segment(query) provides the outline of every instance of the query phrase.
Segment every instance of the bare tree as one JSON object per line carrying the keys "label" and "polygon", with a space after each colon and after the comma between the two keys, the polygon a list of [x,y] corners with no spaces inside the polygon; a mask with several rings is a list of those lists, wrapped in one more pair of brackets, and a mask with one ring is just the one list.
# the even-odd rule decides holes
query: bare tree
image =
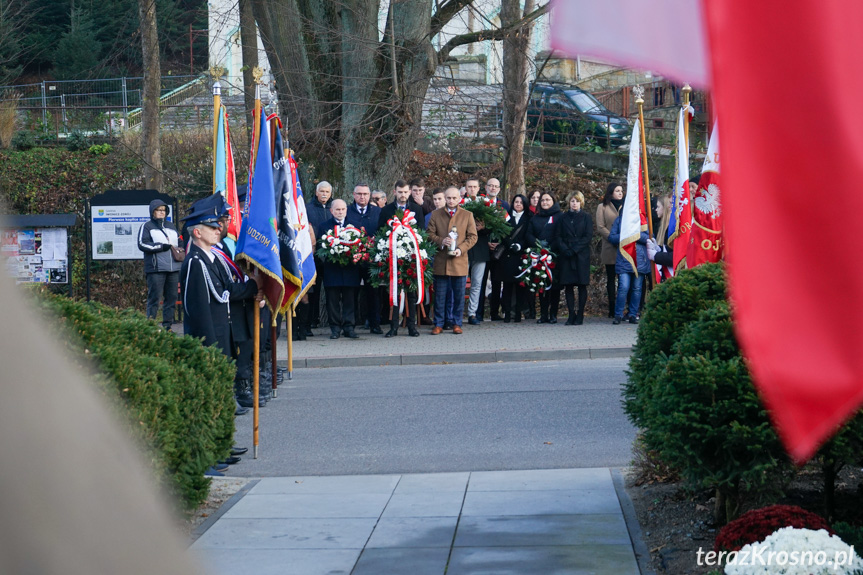
{"label": "bare tree", "polygon": [[255,95],[254,80],[252,74],[254,68],[259,65],[258,58],[257,32],[251,0],[239,0],[241,48],[243,65],[243,86],[246,121],[246,133],[248,145],[251,147],[252,142],[251,137],[252,132]]}
{"label": "bare tree", "polygon": [[147,188],[162,191],[162,169],[159,134],[160,113],[159,108],[161,75],[156,12],[156,0],[138,0],[143,62],[142,123],[141,153],[144,163],[145,184]]}
{"label": "bare tree", "polygon": [[523,155],[525,138],[530,60],[528,51],[530,44],[533,26],[533,21],[519,26],[534,9],[536,0],[524,0],[523,12],[519,0],[501,0],[501,19],[502,27],[512,29],[503,39],[503,118],[504,160],[504,180],[502,184],[502,191],[508,198],[525,190]]}
{"label": "bare tree", "polygon": [[510,32],[548,11],[548,4],[527,14],[522,21],[493,30],[484,30],[453,36],[436,50],[431,40],[460,12],[476,0],[391,0],[383,34],[379,29],[380,0],[252,0],[256,19],[274,73],[282,111],[289,119],[290,140],[300,150],[306,177],[325,178],[346,188],[359,181],[386,189],[403,174],[419,137],[423,101],[438,64],[447,60],[451,51],[457,47],[477,41],[502,39]]}

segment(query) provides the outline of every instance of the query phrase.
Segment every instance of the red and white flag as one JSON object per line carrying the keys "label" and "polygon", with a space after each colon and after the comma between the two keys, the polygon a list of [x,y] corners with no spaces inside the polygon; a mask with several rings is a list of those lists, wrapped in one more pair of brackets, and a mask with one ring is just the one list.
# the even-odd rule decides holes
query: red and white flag
{"label": "red and white flag", "polygon": [[685,266],[685,259],[689,244],[692,222],[691,201],[689,189],[689,159],[688,148],[685,136],[685,114],[691,113],[692,108],[681,107],[678,115],[677,134],[676,167],[676,188],[673,195],[673,228],[667,243],[671,245],[673,250],[673,263],[674,271],[679,270],[683,261]]}
{"label": "red and white flag", "polygon": [[692,268],[707,262],[718,262],[724,258],[723,211],[719,181],[720,164],[719,147],[719,133],[715,121],[709,143],[698,188],[691,199],[692,215],[692,225],[689,245],[686,254],[686,266]]}
{"label": "red and white flag", "polygon": [[[728,238],[729,288],[734,305],[736,331],[756,385],[787,448],[796,461],[805,461],[863,405],[863,312],[854,303],[854,295],[863,292],[863,268],[850,260],[846,249],[824,249],[824,242],[800,240],[801,220],[809,238],[828,238],[831,246],[852,247],[859,243],[859,215],[863,213],[863,195],[858,191],[863,180],[863,148],[856,111],[863,88],[863,35],[849,32],[849,23],[863,21],[863,3],[799,0],[777,11],[774,3],[721,0],[698,2],[615,0],[568,0],[556,3],[551,32],[555,47],[574,55],[592,53],[577,43],[586,29],[591,40],[605,43],[591,52],[618,57],[619,63],[648,68],[696,84],[699,70],[689,71],[685,66],[694,45],[677,34],[658,33],[652,24],[670,22],[681,32],[708,30],[714,103],[723,116],[722,137],[725,147],[723,176],[725,232]],[[829,277],[800,278],[800,268],[814,264]],[[596,17],[590,6],[617,11],[609,18]],[[827,204],[821,203],[814,192],[827,186]],[[613,52],[622,39],[627,39],[628,54]],[[633,43],[650,55],[650,63],[631,49]],[[783,93],[789,78],[802,79]],[[817,209],[823,204],[839,209]],[[769,106],[760,102],[770,95]]]}
{"label": "red and white flag", "polygon": [[620,235],[619,250],[621,254],[631,265],[637,276],[637,267],[636,244],[642,232],[647,230],[646,216],[644,210],[644,200],[641,161],[640,139],[635,135],[640,134],[640,125],[637,119],[633,127],[633,136],[630,142],[629,164],[627,176],[627,188],[623,207],[620,214]]}

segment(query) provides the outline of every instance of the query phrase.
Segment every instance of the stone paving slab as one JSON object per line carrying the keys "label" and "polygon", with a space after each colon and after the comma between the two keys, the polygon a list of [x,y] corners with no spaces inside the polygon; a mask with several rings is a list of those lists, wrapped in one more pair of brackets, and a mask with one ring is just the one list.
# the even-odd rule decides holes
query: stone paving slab
{"label": "stone paving slab", "polygon": [[611,575],[634,575],[639,573],[629,531],[608,469],[560,469],[523,471],[328,477],[299,477],[263,478],[192,544],[192,549],[216,575],[349,573],[355,575],[490,575],[578,574]]}

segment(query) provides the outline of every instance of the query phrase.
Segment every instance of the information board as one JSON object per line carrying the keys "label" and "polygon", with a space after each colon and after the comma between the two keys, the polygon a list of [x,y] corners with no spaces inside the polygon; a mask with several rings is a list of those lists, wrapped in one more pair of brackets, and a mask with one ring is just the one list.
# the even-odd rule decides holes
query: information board
{"label": "information board", "polygon": [[144,255],[137,247],[138,234],[142,225],[150,220],[149,205],[153,199],[161,199],[172,208],[166,221],[174,221],[173,198],[160,194],[153,190],[111,190],[92,199],[90,205],[90,232],[91,238],[90,247],[92,260],[142,260]]}
{"label": "information board", "polygon": [[68,283],[68,234],[66,228],[39,228],[21,229],[8,228],[0,230],[0,255],[4,256],[4,263],[7,275],[15,278],[18,283],[28,282],[62,284]]}

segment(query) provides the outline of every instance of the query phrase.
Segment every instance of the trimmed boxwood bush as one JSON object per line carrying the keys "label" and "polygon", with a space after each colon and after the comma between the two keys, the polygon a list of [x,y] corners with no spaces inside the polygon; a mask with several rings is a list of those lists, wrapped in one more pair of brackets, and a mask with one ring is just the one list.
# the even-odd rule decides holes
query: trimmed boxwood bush
{"label": "trimmed boxwood bush", "polygon": [[723,265],[719,264],[710,264],[683,271],[674,278],[659,285],[651,292],[640,321],[636,346],[630,362],[629,380],[624,391],[626,413],[637,426],[644,427],[645,418],[651,406],[644,401],[653,395],[650,389],[658,379],[675,342],[681,335],[683,326],[696,318],[699,313],[713,304],[726,299]]}
{"label": "trimmed boxwood bush", "polygon": [[170,492],[181,500],[186,509],[196,508],[207,496],[210,481],[203,474],[208,467],[227,456],[232,444],[235,407],[232,386],[235,368],[231,362],[214,347],[203,347],[200,341],[188,336],[180,337],[164,331],[156,324],[133,310],[119,311],[94,303],[75,302],[62,296],[44,294],[36,300],[44,309],[58,318],[62,330],[72,336],[66,339],[71,348],[94,360],[95,366],[104,377],[97,378],[109,388],[113,387],[127,408],[130,420],[150,450],[153,466]]}

